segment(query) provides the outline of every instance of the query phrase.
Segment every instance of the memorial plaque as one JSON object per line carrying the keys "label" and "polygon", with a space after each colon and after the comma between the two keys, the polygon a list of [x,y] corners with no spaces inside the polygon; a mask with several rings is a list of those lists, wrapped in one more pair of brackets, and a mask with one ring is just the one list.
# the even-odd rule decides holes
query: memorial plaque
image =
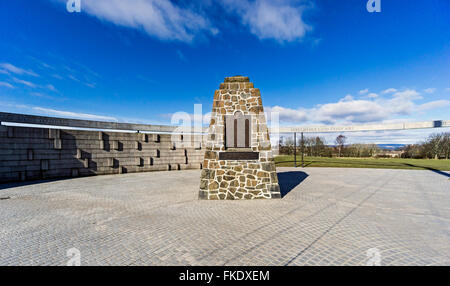
{"label": "memorial plaque", "polygon": [[259,152],[220,152],[219,155],[219,160],[259,160]]}

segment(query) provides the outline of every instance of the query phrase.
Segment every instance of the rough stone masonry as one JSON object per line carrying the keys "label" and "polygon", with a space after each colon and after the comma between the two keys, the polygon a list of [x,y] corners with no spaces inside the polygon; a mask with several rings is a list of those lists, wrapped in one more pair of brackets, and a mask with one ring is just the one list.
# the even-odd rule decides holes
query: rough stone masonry
{"label": "rough stone masonry", "polygon": [[199,199],[219,200],[252,199],[268,199],[281,197],[276,170],[271,147],[269,134],[259,89],[255,88],[247,76],[226,77],[225,80],[215,92],[210,125],[205,144],[205,154],[200,184]]}

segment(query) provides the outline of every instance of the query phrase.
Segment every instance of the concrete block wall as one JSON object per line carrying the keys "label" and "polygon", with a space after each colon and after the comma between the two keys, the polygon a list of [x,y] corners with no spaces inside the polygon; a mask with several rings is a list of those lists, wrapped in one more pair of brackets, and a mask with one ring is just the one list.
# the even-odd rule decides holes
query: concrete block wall
{"label": "concrete block wall", "polygon": [[73,177],[94,175],[117,174],[137,172],[178,170],[191,169],[201,169],[204,155],[201,135],[184,136],[180,135],[90,131],[5,126],[0,125],[0,183],[8,182]]}

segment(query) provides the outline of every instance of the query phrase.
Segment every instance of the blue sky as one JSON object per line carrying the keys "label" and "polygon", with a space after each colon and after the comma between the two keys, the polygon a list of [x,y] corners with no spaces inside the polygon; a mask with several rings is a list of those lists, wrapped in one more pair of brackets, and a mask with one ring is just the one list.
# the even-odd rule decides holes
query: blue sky
{"label": "blue sky", "polygon": [[[412,1],[402,0],[381,0],[382,12],[369,14],[366,9],[367,0],[329,1],[248,0],[186,1],[140,0],[81,0],[81,13],[68,13],[65,0],[6,0],[0,2],[0,111],[103,120],[170,124],[170,115],[179,111],[193,113],[195,104],[202,103],[204,113],[211,111],[213,92],[226,75],[247,75],[261,91],[266,111],[278,111],[283,125],[343,124],[450,119],[450,2],[445,0]],[[386,140],[410,143],[420,140],[432,131],[424,131],[400,136],[383,133]]]}

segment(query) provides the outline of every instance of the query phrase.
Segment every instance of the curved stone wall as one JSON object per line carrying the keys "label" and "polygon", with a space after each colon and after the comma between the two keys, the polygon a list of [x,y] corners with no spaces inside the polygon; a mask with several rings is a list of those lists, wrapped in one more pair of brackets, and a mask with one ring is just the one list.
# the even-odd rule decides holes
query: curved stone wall
{"label": "curved stone wall", "polygon": [[0,183],[8,182],[98,175],[153,171],[160,171],[194,169],[201,169],[204,153],[201,149],[202,135],[190,136],[163,134],[152,134],[136,133],[54,129],[44,128],[2,126],[0,128]]}

